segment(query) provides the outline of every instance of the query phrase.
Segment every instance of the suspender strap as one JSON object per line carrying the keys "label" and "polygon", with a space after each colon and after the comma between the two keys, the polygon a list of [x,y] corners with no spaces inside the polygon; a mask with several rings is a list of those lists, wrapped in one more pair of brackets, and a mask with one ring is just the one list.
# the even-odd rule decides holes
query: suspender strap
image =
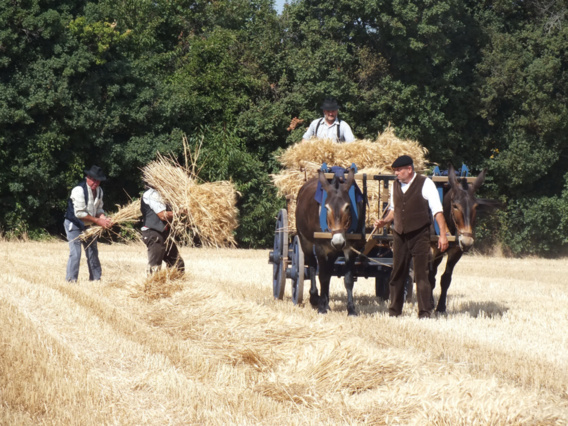
{"label": "suspender strap", "polygon": [[[340,142],[340,128],[341,120],[338,120],[337,133],[337,141]],[[315,131],[315,137],[318,137],[318,132],[320,125],[322,122],[324,118],[321,118],[318,122]]]}

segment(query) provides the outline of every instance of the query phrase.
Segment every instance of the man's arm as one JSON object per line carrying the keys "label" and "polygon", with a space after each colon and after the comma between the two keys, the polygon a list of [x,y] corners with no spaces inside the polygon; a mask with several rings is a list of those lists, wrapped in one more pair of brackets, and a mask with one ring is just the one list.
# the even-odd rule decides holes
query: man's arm
{"label": "man's arm", "polygon": [[375,221],[375,228],[381,228],[391,223],[394,219],[394,210],[390,209],[385,217]]}
{"label": "man's arm", "polygon": [[435,215],[435,219],[438,224],[440,232],[438,243],[438,248],[441,252],[445,252],[449,245],[447,237],[448,230],[446,222],[444,217],[443,212],[439,212]]}
{"label": "man's arm", "polygon": [[103,214],[99,215],[101,216],[95,217],[88,215],[81,217],[82,220],[87,220],[91,222],[96,225],[102,226],[104,228],[110,228],[113,224],[113,223],[112,219],[108,218]]}
{"label": "man's arm", "polygon": [[165,222],[171,222],[173,219],[173,212],[171,211],[164,210],[155,214],[157,214],[157,215],[160,219],[161,220]]}
{"label": "man's arm", "polygon": [[83,194],[83,190],[79,185],[72,190],[70,199],[71,198],[76,217],[81,220],[88,221],[94,224],[107,228],[112,227],[113,221],[105,216],[103,211],[100,215],[97,211],[97,216],[92,216],[87,212],[86,201]]}
{"label": "man's arm", "polygon": [[304,134],[302,138],[303,139],[309,139],[318,135],[315,135],[316,122],[319,120],[313,120],[308,128],[308,129]]}
{"label": "man's arm", "polygon": [[347,122],[341,121],[340,126],[340,131],[342,132],[344,141],[347,142],[351,142],[355,140],[355,138],[353,132]]}

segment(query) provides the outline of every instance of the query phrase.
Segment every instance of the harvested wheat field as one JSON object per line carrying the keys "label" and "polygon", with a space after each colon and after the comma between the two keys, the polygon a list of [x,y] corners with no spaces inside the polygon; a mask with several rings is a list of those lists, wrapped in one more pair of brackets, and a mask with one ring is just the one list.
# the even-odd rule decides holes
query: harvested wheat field
{"label": "harvested wheat field", "polygon": [[473,425],[478,424],[568,424],[568,265],[567,260],[509,259],[466,255],[457,267],[450,291],[447,316],[428,320],[417,320],[415,302],[406,305],[402,318],[388,318],[386,305],[374,298],[374,280],[359,279],[354,288],[359,317],[347,317],[345,292],[340,278],[331,282],[331,312],[321,316],[309,306],[295,307],[290,300],[289,283],[283,302],[272,299],[272,266],[268,264],[268,250],[247,250],[182,248],[188,271],[183,279],[164,275],[152,282],[145,279],[146,250],[142,244],[99,245],[104,281],[88,283],[84,257],[78,285],[63,281],[68,252],[66,242],[33,243],[0,242],[0,425],[99,425],[103,424],[142,425],[365,424]]}

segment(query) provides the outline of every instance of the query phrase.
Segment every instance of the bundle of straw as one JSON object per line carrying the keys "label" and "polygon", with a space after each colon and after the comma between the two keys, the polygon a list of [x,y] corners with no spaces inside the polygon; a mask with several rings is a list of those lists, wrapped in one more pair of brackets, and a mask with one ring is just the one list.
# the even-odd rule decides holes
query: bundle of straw
{"label": "bundle of straw", "polygon": [[[402,140],[396,137],[393,128],[389,125],[381,135],[380,133],[375,141],[365,140],[357,140],[350,143],[338,143],[328,140],[313,138],[309,140],[303,140],[285,151],[277,158],[285,168],[278,174],[271,176],[274,184],[277,188],[279,195],[286,197],[288,201],[288,221],[290,230],[295,230],[295,199],[299,190],[306,180],[316,176],[324,161],[329,167],[338,166],[349,168],[353,162],[357,167],[359,173],[365,173],[369,176],[377,174],[388,174],[392,173],[391,165],[397,157],[404,154],[409,155],[413,158],[415,169],[419,171],[425,169],[427,150],[416,141],[408,140]],[[380,214],[377,207],[381,189],[378,181],[369,180],[367,185],[370,208],[366,220],[367,225],[371,226]]]}
{"label": "bundle of straw", "polygon": [[[137,222],[141,216],[140,205],[140,200],[135,200],[125,206],[117,206],[119,210],[115,213],[108,216],[113,222],[113,226],[118,225],[133,224]],[[120,234],[116,232],[111,228],[106,229],[97,225],[89,227],[85,232],[81,234],[80,238],[85,241],[95,237],[101,237],[105,232],[111,233],[120,238]]]}
{"label": "bundle of straw", "polygon": [[215,247],[236,246],[233,233],[238,225],[237,219],[238,211],[236,207],[237,193],[233,183],[225,181],[208,183],[198,183],[195,167],[181,166],[175,159],[158,154],[157,159],[146,166],[142,169],[143,179],[147,185],[157,190],[165,201],[172,209],[173,214],[171,238],[188,245],[194,245],[197,239],[202,245]]}
{"label": "bundle of straw", "polygon": [[141,296],[148,300],[153,300],[170,297],[176,292],[183,290],[183,282],[180,282],[184,276],[184,272],[182,272],[177,268],[173,268],[164,268],[147,277],[144,282],[142,291],[132,295],[132,297],[137,297]]}

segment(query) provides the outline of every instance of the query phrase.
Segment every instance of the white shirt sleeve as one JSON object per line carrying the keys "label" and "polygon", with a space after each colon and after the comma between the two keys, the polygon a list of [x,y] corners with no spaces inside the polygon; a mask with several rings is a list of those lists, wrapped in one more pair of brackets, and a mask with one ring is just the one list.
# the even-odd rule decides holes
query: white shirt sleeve
{"label": "white shirt sleeve", "polygon": [[167,209],[159,193],[155,189],[150,189],[143,194],[143,201],[157,214],[166,210]]}
{"label": "white shirt sleeve", "polygon": [[435,217],[438,212],[443,212],[443,208],[437,188],[434,182],[430,178],[426,178],[422,190],[422,196],[427,200],[433,217]]}
{"label": "white shirt sleeve", "polygon": [[312,121],[308,129],[304,134],[302,138],[305,139],[309,139],[315,136],[315,131],[317,126],[317,122],[321,119],[317,119],[313,121]]}
{"label": "white shirt sleeve", "polygon": [[88,215],[87,208],[87,204],[84,195],[83,189],[81,186],[77,186],[72,189],[70,197],[72,201],[75,215],[79,219],[84,217]]}
{"label": "white shirt sleeve", "polygon": [[93,200],[93,192],[88,186],[87,189],[88,195],[91,199],[85,200],[83,188],[81,186],[77,186],[72,189],[70,197],[73,203],[74,211],[76,217],[81,219],[89,215],[97,218],[100,214],[104,214],[102,197],[103,199],[103,192],[99,186]]}

